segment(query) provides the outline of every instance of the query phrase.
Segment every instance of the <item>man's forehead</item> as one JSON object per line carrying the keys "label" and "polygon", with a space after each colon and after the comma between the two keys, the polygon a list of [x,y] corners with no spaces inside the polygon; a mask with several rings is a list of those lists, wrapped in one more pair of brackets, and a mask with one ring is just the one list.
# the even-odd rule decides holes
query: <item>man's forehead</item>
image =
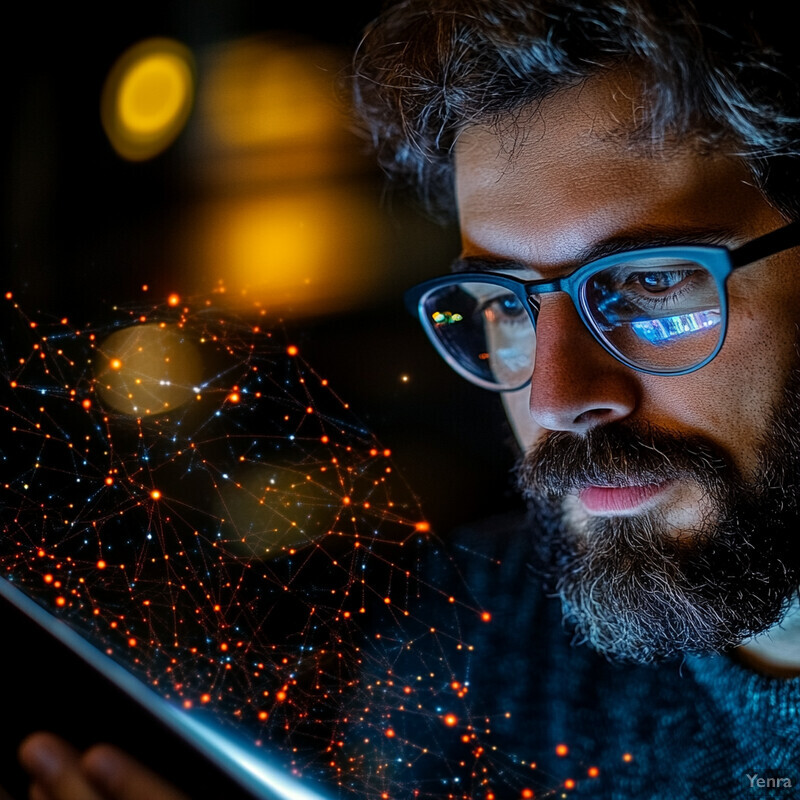
{"label": "man's forehead", "polygon": [[[562,88],[545,97],[490,120],[467,126],[460,132],[456,145],[456,157],[461,153],[479,151],[482,158],[495,158],[508,161],[521,148],[534,144],[551,131],[555,122],[562,129],[571,131],[578,143],[582,140],[603,141],[634,147],[645,112],[641,82],[627,70],[616,69],[583,79],[572,86]],[[644,144],[640,141],[638,145],[644,149]]]}
{"label": "man's forehead", "polygon": [[690,222],[692,227],[735,228],[738,220],[766,202],[751,184],[750,174],[740,159],[702,153],[697,147],[678,141],[646,148],[636,138],[642,107],[640,87],[631,74],[619,70],[588,79],[581,84],[555,93],[536,105],[492,123],[465,128],[457,144],[455,158],[455,186],[461,226],[467,252],[485,252],[532,263],[566,264],[579,252],[604,239],[624,235],[635,229],[661,227],[675,229]]}

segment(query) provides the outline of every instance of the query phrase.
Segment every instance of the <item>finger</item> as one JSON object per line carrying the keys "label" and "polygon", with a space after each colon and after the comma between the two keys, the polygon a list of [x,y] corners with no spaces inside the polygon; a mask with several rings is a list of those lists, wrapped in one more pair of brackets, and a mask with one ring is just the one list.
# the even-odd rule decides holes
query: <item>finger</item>
{"label": "finger", "polygon": [[28,800],[55,800],[40,783],[35,782],[30,785],[29,789]]}
{"label": "finger", "polygon": [[49,800],[103,800],[100,794],[94,789],[81,770],[79,752],[60,737],[44,732],[37,732],[27,737],[21,744],[18,751],[19,759],[23,767],[31,776],[34,786],[30,791],[33,798],[45,797]]}
{"label": "finger", "polygon": [[116,800],[179,800],[190,800],[187,796],[172,786],[159,776],[114,746],[106,744],[92,746],[84,755],[81,761],[81,767],[94,786],[105,795]]}

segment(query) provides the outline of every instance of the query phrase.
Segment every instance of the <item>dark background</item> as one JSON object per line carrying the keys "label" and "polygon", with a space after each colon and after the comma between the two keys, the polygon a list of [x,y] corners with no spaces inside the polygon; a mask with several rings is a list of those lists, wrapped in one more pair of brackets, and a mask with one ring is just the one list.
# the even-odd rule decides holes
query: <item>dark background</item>
{"label": "dark background", "polygon": [[[42,311],[89,322],[107,304],[140,301],[142,284],[149,284],[149,299],[191,289],[191,265],[174,258],[174,232],[190,221],[198,194],[209,187],[192,178],[191,126],[164,152],[145,162],[128,163],[114,153],[100,123],[99,100],[108,69],[126,48],[151,36],[173,37],[199,55],[221,43],[267,34],[331,46],[343,53],[343,65],[379,4],[364,2],[328,3],[314,8],[302,3],[192,1],[93,6],[25,4],[15,10],[16,22],[7,24],[2,56],[8,119],[3,184],[3,291],[11,291],[31,313]],[[334,179],[374,198],[374,212],[362,224],[380,230],[380,252],[373,258],[377,279],[369,295],[327,314],[324,308],[285,318],[305,356],[393,453],[395,465],[414,488],[435,531],[443,535],[453,526],[516,505],[510,474],[514,457],[498,398],[469,385],[442,364],[401,302],[403,288],[445,271],[458,246],[455,230],[431,223],[408,198],[387,194],[384,179],[354,135],[349,142],[354,154]],[[91,738],[98,721],[74,708],[59,707],[57,699],[81,697],[86,685],[63,655],[45,654],[44,645],[8,616],[3,623],[4,655],[4,689],[26,699],[31,713],[5,720],[5,750],[23,729],[46,723],[49,708],[81,738]],[[0,784],[19,792],[9,752],[0,753]],[[16,686],[21,668],[39,688],[36,703],[30,688]],[[100,693],[92,704],[109,705]]]}
{"label": "dark background", "polygon": [[[153,36],[174,37],[199,54],[218,43],[264,34],[296,35],[340,49],[345,60],[358,43],[363,28],[376,12],[378,3],[325,4],[312,10],[303,4],[252,2],[141,3],[89,15],[63,6],[45,11],[35,3],[22,8],[3,54],[11,110],[4,185],[4,283],[31,312],[41,309],[76,320],[92,320],[105,304],[141,301],[141,284],[149,284],[148,300],[176,290],[189,292],[192,266],[174,257],[173,232],[187,226],[197,194],[206,190],[190,176],[195,166],[183,147],[194,121],[169,149],[146,162],[130,163],[115,154],[100,124],[99,99],[105,77],[117,57],[134,43]],[[372,260],[378,277],[370,297],[326,315],[324,306],[286,321],[303,343],[303,353],[393,453],[399,466],[421,493],[429,517],[439,531],[496,509],[499,496],[512,503],[508,470],[514,464],[498,398],[467,384],[442,364],[403,305],[401,292],[415,282],[445,272],[458,247],[456,231],[431,222],[409,198],[391,194],[363,143],[353,135],[351,145],[356,158],[334,179],[374,198],[374,216],[363,223],[380,229],[380,252]]]}

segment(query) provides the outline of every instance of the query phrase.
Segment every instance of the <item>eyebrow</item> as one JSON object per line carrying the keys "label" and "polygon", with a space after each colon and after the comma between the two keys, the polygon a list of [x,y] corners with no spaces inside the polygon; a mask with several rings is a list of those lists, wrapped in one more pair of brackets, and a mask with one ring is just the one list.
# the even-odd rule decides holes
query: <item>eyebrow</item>
{"label": "eyebrow", "polygon": [[[609,238],[592,244],[577,253],[574,259],[561,265],[561,269],[571,270],[604,257],[634,250],[656,247],[699,245],[704,246],[730,246],[740,235],[731,229],[719,227],[688,228],[648,227]],[[536,270],[536,265],[490,255],[461,256],[451,264],[451,272],[512,271],[523,271]],[[559,269],[558,265],[547,269]]]}

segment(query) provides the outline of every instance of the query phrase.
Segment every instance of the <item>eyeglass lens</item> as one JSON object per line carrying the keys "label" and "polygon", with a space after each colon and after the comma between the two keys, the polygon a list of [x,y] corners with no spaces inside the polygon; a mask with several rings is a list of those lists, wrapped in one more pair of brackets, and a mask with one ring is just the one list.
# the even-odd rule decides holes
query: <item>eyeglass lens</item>
{"label": "eyeglass lens", "polygon": [[[668,374],[687,370],[704,362],[716,350],[722,331],[721,300],[717,281],[703,265],[690,261],[652,257],[618,264],[591,274],[580,287],[579,296],[585,314],[595,333],[615,355],[633,366],[649,371]],[[536,335],[530,314],[514,292],[501,286],[471,280],[456,283],[432,290],[423,297],[422,307],[426,323],[438,348],[468,379],[500,389],[519,388],[531,378],[536,348]]]}

